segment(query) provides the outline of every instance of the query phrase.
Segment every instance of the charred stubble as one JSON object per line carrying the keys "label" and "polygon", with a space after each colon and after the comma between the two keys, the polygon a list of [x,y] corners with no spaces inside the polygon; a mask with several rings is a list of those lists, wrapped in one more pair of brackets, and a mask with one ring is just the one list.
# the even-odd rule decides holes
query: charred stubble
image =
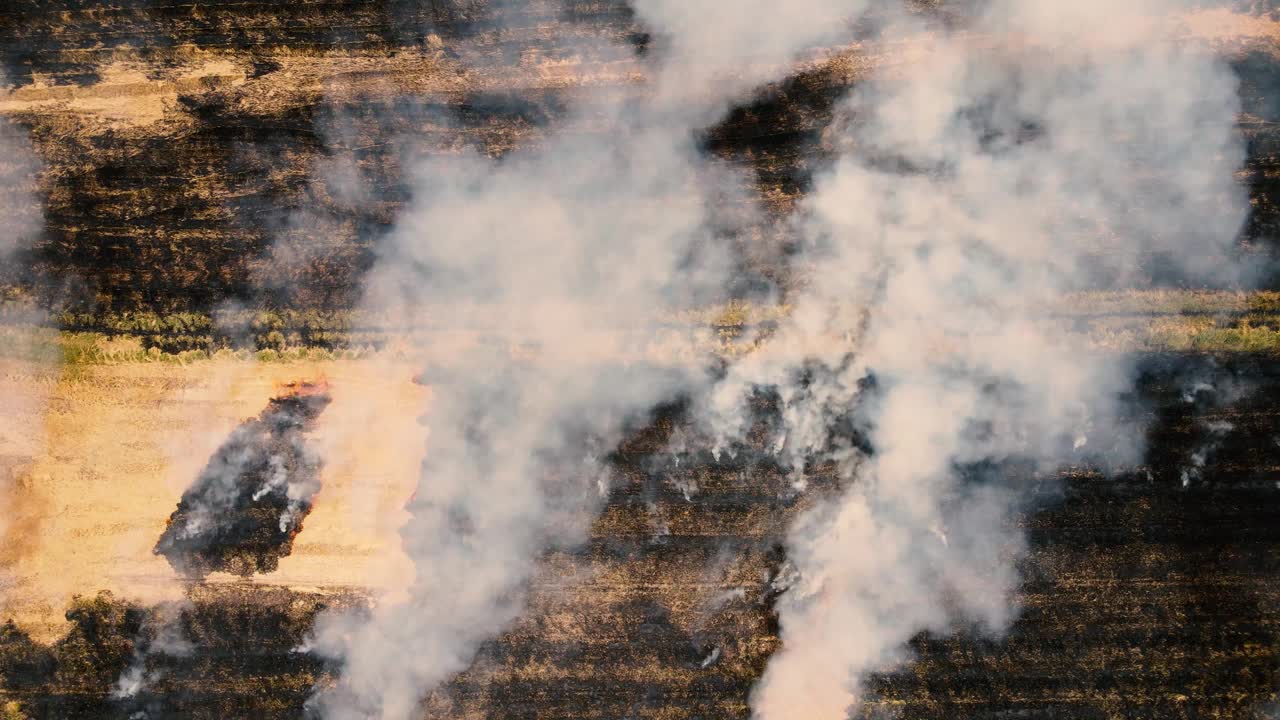
{"label": "charred stubble", "polygon": [[164,556],[176,571],[195,580],[217,571],[246,576],[274,571],[282,557],[287,556],[320,487],[320,458],[306,446],[306,436],[330,401],[326,387],[303,382],[270,401],[260,415],[241,424],[218,449],[192,486],[186,491],[153,552]]}

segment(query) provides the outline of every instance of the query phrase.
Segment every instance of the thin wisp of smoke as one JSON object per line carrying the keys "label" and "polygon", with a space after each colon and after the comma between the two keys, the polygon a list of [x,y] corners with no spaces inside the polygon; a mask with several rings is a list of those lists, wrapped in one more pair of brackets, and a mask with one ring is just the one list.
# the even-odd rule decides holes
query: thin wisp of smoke
{"label": "thin wisp of smoke", "polygon": [[[55,372],[59,360],[43,346],[41,332],[34,328],[42,323],[46,314],[13,289],[27,263],[24,257],[43,229],[43,207],[38,191],[42,167],[25,130],[16,124],[4,120],[0,125],[0,299],[5,301],[5,311],[18,327],[0,327],[0,360],[16,358],[33,363],[23,371]],[[41,378],[29,377],[27,381],[10,383],[0,410],[0,455],[28,458],[35,457],[44,441],[39,425],[27,419],[41,417],[47,401],[47,384]],[[11,581],[5,575],[6,567],[32,542],[27,536],[30,528],[23,527],[22,493],[15,485],[17,470],[4,466],[0,471],[0,519],[0,537],[6,549],[0,561],[0,589]],[[8,86],[8,79],[0,72],[0,89]]]}

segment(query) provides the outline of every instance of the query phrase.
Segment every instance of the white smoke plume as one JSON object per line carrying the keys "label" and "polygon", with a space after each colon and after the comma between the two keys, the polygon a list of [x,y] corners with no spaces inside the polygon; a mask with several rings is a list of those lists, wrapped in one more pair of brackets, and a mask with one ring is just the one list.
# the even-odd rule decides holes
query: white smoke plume
{"label": "white smoke plume", "polygon": [[187,657],[195,650],[194,646],[184,635],[181,623],[182,613],[193,607],[188,600],[163,603],[152,610],[134,643],[134,651],[129,663],[121,673],[110,695],[114,700],[124,700],[135,697],[159,679],[158,671],[148,667],[148,660],[154,656]]}
{"label": "white smoke plume", "polygon": [[479,643],[502,629],[520,611],[519,590],[541,548],[580,536],[596,492],[595,476],[604,471],[597,456],[618,442],[622,421],[679,391],[697,376],[696,364],[664,366],[627,360],[650,342],[673,279],[679,276],[701,210],[694,195],[682,208],[644,202],[646,188],[663,189],[681,165],[669,146],[646,152],[601,146],[587,150],[575,146],[555,155],[514,158],[495,168],[479,158],[463,158],[441,172],[449,186],[436,188],[410,214],[394,243],[398,257],[382,266],[371,287],[402,294],[378,305],[399,305],[406,314],[445,313],[447,326],[460,332],[454,348],[438,348],[427,360],[426,382],[431,386],[427,459],[402,541],[417,570],[406,602],[379,606],[368,623],[335,616],[318,624],[316,649],[345,659],[339,687],[316,703],[328,718],[410,717],[423,693],[466,667]]}
{"label": "white smoke plume", "polygon": [[[906,643],[915,633],[975,625],[998,631],[1013,618],[1021,537],[1010,527],[1020,488],[988,470],[1014,460],[1042,474],[1067,461],[1134,462],[1141,445],[1136,429],[1122,421],[1121,394],[1132,382],[1126,358],[1087,350],[1044,310],[1063,292],[1113,283],[1141,284],[1150,258],[1174,259],[1185,277],[1223,283],[1233,277],[1230,249],[1244,218],[1244,194],[1231,177],[1244,158],[1235,130],[1235,81],[1226,67],[1203,50],[1171,39],[1168,22],[1176,3],[1144,2],[1123,7],[1087,0],[1075,3],[991,1],[957,31],[903,19],[883,31],[909,57],[851,93],[838,143],[845,151],[807,200],[802,228],[815,269],[809,289],[795,299],[794,321],[764,351],[740,364],[705,405],[706,419],[728,447],[746,426],[740,398],[751,386],[775,386],[783,401],[786,433],[780,449],[802,474],[804,458],[823,452],[838,454],[850,482],[844,495],[805,514],[790,532],[786,551],[798,577],[778,603],[782,644],[752,696],[753,713],[764,720],[844,718],[863,700],[862,679],[903,661]],[[837,418],[856,406],[870,428],[867,457],[833,434]]]}
{"label": "white smoke plume", "polygon": [[[600,455],[616,446],[624,423],[706,380],[701,357],[672,350],[660,327],[665,313],[718,297],[731,267],[726,251],[713,237],[706,199],[735,185],[696,151],[693,135],[753,82],[741,71],[744,59],[782,65],[790,53],[829,33],[828,13],[798,22],[789,8],[759,2],[752,24],[773,21],[788,37],[773,33],[763,49],[749,36],[699,49],[704,23],[744,25],[739,7],[719,3],[695,12],[682,4],[644,2],[638,12],[673,47],[654,85],[630,96],[611,91],[583,99],[563,131],[533,151],[515,152],[498,163],[473,155],[429,161],[420,168],[414,200],[368,280],[368,308],[455,330],[427,352],[425,380],[432,388],[427,458],[402,541],[417,570],[405,600],[381,602],[368,618],[335,614],[319,620],[310,648],[343,663],[337,685],[315,697],[310,707],[325,718],[410,718],[424,694],[467,666],[481,642],[501,631],[520,612],[520,591],[541,551],[580,539],[607,483]],[[573,130],[584,126],[607,127],[607,137]]]}
{"label": "white smoke plume", "polygon": [[[425,694],[468,666],[478,646],[513,621],[539,552],[579,540],[606,484],[600,455],[616,444],[626,422],[679,393],[703,393],[698,419],[729,449],[749,425],[743,395],[756,386],[774,387],[782,399],[784,430],[776,445],[803,490],[805,461],[827,453],[841,462],[850,490],[804,515],[790,533],[787,549],[794,577],[779,603],[783,645],[752,698],[758,717],[843,718],[861,698],[860,678],[903,659],[903,644],[915,633],[969,622],[998,630],[1012,619],[1021,538],[1008,527],[1019,498],[1017,485],[990,483],[974,468],[1016,460],[1045,473],[1067,458],[1131,462],[1141,443],[1119,417],[1131,373],[1125,359],[1083,350],[1046,311],[1060,293],[1101,284],[1144,281],[1145,258],[1173,257],[1190,276],[1222,282],[1245,203],[1231,176],[1243,157],[1234,129],[1234,81],[1218,60],[1169,37],[1169,3],[1114,4],[992,1],[972,10],[959,31],[876,5],[888,22],[877,39],[903,58],[851,93],[835,140],[843,155],[818,181],[794,226],[815,271],[793,303],[792,319],[765,348],[730,368],[727,379],[709,392],[699,358],[663,349],[659,319],[664,310],[717,297],[733,266],[712,232],[707,199],[733,182],[697,153],[690,138],[756,85],[785,75],[787,62],[814,43],[832,41],[867,7],[864,3],[686,3],[640,0],[637,14],[655,33],[661,63],[652,85],[634,96],[585,97],[563,133],[497,162],[470,154],[421,164],[414,198],[369,279],[367,308],[448,329],[423,354],[431,397],[427,460],[402,538],[417,571],[404,598],[387,598],[366,616],[335,614],[320,618],[309,648],[341,663],[336,684],[315,696],[310,709],[330,719],[412,717]],[[854,411],[869,429],[869,455],[838,429]],[[608,128],[609,138],[571,130],[588,125]]]}
{"label": "white smoke plume", "polygon": [[1183,488],[1188,488],[1204,479],[1206,467],[1216,459],[1221,448],[1236,428],[1233,422],[1223,419],[1210,419],[1214,413],[1250,395],[1254,389],[1252,384],[1233,377],[1224,378],[1209,376],[1187,380],[1181,395],[1182,402],[1194,409],[1195,419],[1192,426],[1199,442],[1192,446],[1178,470],[1180,483]]}

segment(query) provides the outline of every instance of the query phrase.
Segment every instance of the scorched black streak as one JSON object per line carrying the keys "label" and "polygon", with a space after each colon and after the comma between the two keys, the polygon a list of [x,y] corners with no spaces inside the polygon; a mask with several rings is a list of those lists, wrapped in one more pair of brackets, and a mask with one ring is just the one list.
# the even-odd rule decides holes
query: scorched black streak
{"label": "scorched black streak", "polygon": [[215,453],[191,487],[184,494],[153,552],[164,556],[176,571],[197,580],[217,570],[244,576],[275,571],[281,558],[287,556],[320,487],[321,460],[308,446],[305,437],[331,399],[323,384],[302,383],[289,386],[284,394],[272,399],[260,414],[237,427]]}

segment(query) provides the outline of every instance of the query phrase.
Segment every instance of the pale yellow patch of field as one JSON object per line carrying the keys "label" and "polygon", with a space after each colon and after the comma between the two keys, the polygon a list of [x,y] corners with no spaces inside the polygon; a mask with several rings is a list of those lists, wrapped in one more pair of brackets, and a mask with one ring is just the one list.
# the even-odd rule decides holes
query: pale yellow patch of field
{"label": "pale yellow patch of field", "polygon": [[[275,573],[255,578],[254,582],[325,588],[393,588],[405,582],[410,566],[399,551],[396,530],[406,517],[402,508],[415,486],[424,447],[424,431],[418,422],[428,393],[411,382],[413,368],[401,362],[375,358],[314,363],[207,362],[190,365],[136,363],[68,366],[61,370],[7,359],[0,366],[0,393],[25,392],[29,401],[0,407],[0,453],[14,459],[5,510],[11,520],[6,538],[0,618],[12,618],[40,640],[54,639],[67,629],[63,614],[71,596],[109,590],[118,596],[146,603],[180,597],[184,583],[152,549],[182,494],[226,436],[242,421],[258,414],[286,382],[324,377],[330,383],[334,400],[319,420],[313,439],[326,459],[322,488],[290,555]],[[240,579],[214,576],[212,582]]]}
{"label": "pale yellow patch of field", "polygon": [[175,108],[180,94],[200,91],[215,87],[231,87],[245,83],[245,71],[227,59],[211,59],[189,67],[181,68],[160,78],[149,77],[146,63],[130,60],[116,60],[99,67],[100,80],[87,86],[53,85],[39,78],[29,85],[0,93],[0,115],[27,114],[63,110],[102,123],[105,128],[121,129],[146,126],[162,121],[168,112]]}

